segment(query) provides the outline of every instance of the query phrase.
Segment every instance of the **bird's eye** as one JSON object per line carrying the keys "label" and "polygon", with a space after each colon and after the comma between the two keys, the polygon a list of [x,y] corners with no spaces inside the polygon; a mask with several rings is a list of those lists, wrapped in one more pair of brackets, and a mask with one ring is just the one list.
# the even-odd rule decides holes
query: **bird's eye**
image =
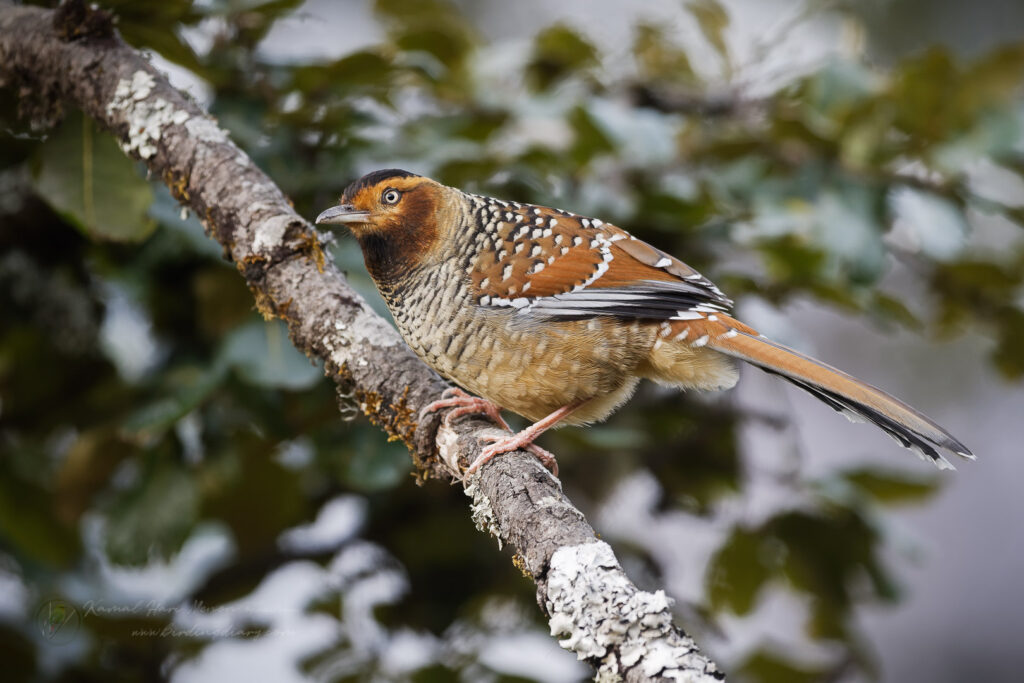
{"label": "bird's eye", "polygon": [[398,190],[392,189],[387,189],[382,196],[382,201],[386,204],[397,204],[401,198],[401,194]]}

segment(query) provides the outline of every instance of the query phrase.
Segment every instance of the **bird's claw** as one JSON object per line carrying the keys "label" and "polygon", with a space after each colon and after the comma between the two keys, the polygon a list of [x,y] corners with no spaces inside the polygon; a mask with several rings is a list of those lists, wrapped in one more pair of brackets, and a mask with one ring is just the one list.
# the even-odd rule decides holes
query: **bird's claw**
{"label": "bird's claw", "polygon": [[510,452],[521,448],[534,454],[547,469],[556,477],[558,476],[558,467],[557,462],[553,454],[532,442],[532,438],[521,433],[510,436],[486,435],[480,438],[493,443],[483,449],[480,456],[467,468],[465,475],[469,476],[478,470],[481,466],[500,454]]}
{"label": "bird's claw", "polygon": [[[500,414],[501,409],[497,404],[482,398],[471,395],[456,387],[451,387],[442,392],[442,398],[427,405],[420,412],[418,420],[422,421],[429,413],[446,408],[452,408],[442,420],[444,426],[450,428],[453,420],[461,416],[474,413],[486,415],[508,432],[512,430]],[[554,476],[558,476],[558,467],[554,455],[532,442],[538,433],[528,429],[513,435],[487,435],[482,438],[493,443],[482,450],[481,455],[466,469],[465,476],[472,474],[497,455],[522,448],[534,454]]]}
{"label": "bird's claw", "polygon": [[420,411],[419,420],[423,421],[427,414],[446,408],[455,408],[446,414],[442,422],[445,427],[451,428],[453,419],[467,414],[478,413],[486,415],[506,430],[510,428],[500,414],[500,407],[488,400],[471,395],[456,387],[451,387],[442,392],[442,398],[427,405]]}

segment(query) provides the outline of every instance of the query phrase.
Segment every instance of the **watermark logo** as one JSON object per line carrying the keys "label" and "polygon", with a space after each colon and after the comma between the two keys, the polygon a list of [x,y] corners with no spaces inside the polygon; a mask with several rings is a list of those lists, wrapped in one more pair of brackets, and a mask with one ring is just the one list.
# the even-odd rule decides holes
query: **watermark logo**
{"label": "watermark logo", "polygon": [[81,616],[74,606],[64,600],[50,600],[41,605],[36,614],[36,623],[44,639],[55,644],[62,644],[70,642],[78,632],[81,626]]}

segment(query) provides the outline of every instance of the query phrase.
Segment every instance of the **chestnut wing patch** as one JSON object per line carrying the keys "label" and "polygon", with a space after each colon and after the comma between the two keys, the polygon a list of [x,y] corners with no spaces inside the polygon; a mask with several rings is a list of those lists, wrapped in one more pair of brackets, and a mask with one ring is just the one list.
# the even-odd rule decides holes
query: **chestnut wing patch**
{"label": "chestnut wing patch", "polygon": [[525,307],[531,301],[584,287],[605,272],[611,259],[610,251],[611,243],[599,233],[585,234],[579,217],[545,208],[522,205],[517,209],[512,207],[500,214],[491,235],[484,238],[484,246],[470,273],[474,293],[482,305]]}
{"label": "chestnut wing patch", "polygon": [[727,310],[732,303],[709,281],[681,261],[637,239],[622,229],[598,220],[544,207],[514,205],[490,215],[489,234],[484,237],[484,248],[469,273],[479,305],[516,308],[520,313],[562,318],[577,318],[603,315],[619,317],[688,320]]}

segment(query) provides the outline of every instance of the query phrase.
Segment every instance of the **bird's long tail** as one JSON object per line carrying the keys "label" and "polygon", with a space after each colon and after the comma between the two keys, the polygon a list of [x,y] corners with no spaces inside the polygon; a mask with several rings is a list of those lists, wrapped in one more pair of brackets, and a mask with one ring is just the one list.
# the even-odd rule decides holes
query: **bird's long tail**
{"label": "bird's long tail", "polygon": [[971,460],[975,457],[964,445],[935,422],[896,398],[841,371],[761,336],[738,330],[730,330],[727,334],[710,335],[707,346],[719,352],[748,362],[770,373],[776,374],[795,384],[853,420],[871,422],[886,432],[903,446],[916,452],[923,459],[930,460],[941,469],[954,469],[937,449],[944,449]]}

